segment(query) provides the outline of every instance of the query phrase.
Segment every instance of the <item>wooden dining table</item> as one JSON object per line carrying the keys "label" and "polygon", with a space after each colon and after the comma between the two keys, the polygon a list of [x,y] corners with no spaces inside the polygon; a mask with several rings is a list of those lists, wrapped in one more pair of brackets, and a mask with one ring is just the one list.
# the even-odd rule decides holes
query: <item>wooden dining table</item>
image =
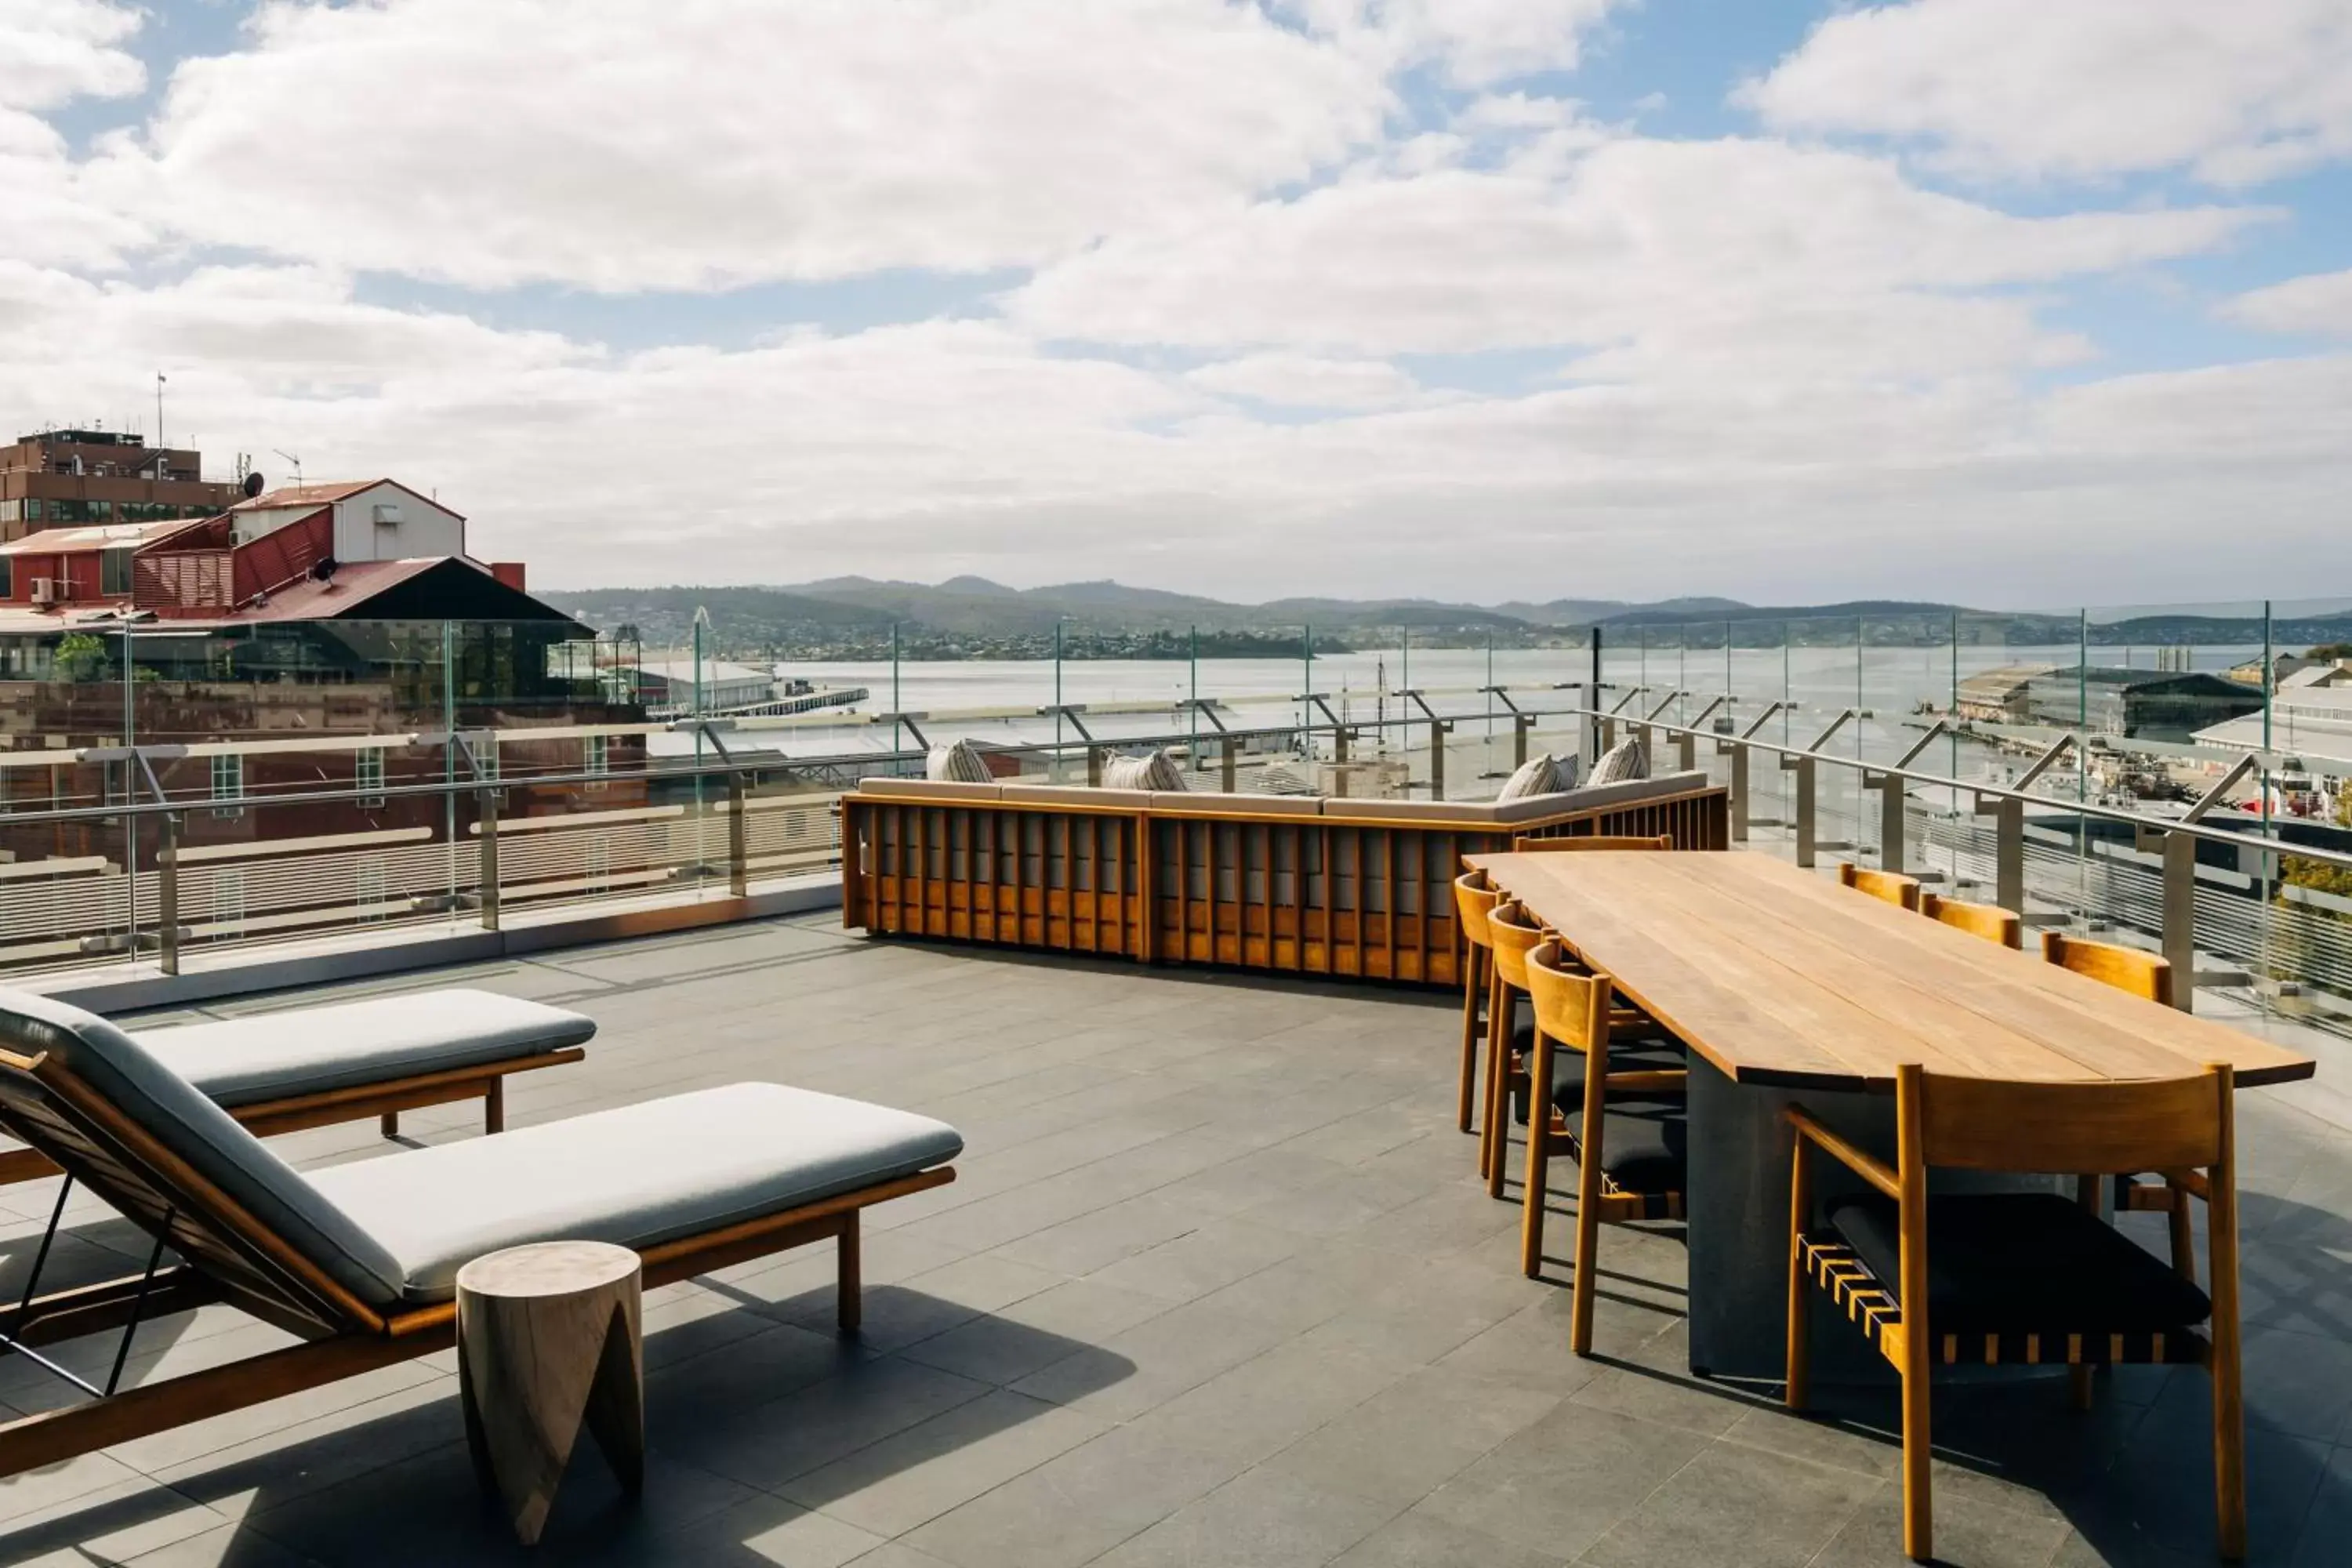
{"label": "wooden dining table", "polygon": [[[1570,951],[1687,1044],[1690,1056],[1688,1192],[1690,1365],[1697,1373],[1777,1378],[1784,1352],[1790,1141],[1780,1110],[1796,1101],[1835,1130],[1893,1155],[1893,1088],[1898,1065],[1918,1062],[1933,1072],[2008,1080],[2089,1081],[2176,1077],[2226,1061],[2242,1087],[2308,1079],[2316,1066],[2311,1056],[2136,996],[1852,889],[1758,852],[1500,853],[1466,858],[1557,934]],[[2047,1184],[2055,1173],[1997,1177],[1936,1172],[1937,1191]]]}

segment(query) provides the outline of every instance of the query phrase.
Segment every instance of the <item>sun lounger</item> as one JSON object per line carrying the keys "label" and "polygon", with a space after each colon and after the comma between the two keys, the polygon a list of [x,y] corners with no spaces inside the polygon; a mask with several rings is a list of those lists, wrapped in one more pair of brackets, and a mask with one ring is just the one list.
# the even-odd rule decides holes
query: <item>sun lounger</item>
{"label": "sun lounger", "polygon": [[648,1289],[814,1240],[838,1245],[838,1316],[845,1329],[858,1322],[858,1221],[863,1207],[951,1181],[961,1138],[945,1124],[907,1112],[771,1084],[740,1084],[637,1104],[479,1140],[404,1152],[304,1176],[277,1159],[255,1136],[131,1037],[96,1016],[47,999],[17,996],[0,1008],[0,1123],[88,1187],[184,1261],[123,1279],[32,1297],[0,1330],[25,1348],[113,1328],[129,1332],[142,1318],[221,1300],[303,1336],[304,1343],[116,1393],[0,1426],[0,1477],[445,1349],[453,1340],[452,1279],[458,1265],[480,1252],[535,1240],[586,1237],[628,1246],[641,1254]]}
{"label": "sun lounger", "polygon": [[[477,1098],[484,1100],[486,1131],[502,1130],[504,1080],[511,1074],[579,1060],[596,1028],[593,1020],[577,1013],[480,990],[446,989],[142,1032],[131,1036],[153,1057],[260,1136],[379,1116],[386,1137],[396,1132],[399,1111]],[[56,1166],[31,1149],[0,1150],[0,1185],[55,1173]],[[0,989],[0,1014],[35,999]]]}

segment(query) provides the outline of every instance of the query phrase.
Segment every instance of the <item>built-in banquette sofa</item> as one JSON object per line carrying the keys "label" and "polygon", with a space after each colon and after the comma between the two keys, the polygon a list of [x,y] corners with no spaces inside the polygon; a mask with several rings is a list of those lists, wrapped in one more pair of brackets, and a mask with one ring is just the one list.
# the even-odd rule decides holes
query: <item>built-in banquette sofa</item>
{"label": "built-in banquette sofa", "polygon": [[1498,803],[1392,801],[869,778],[842,799],[845,924],[864,931],[1133,957],[1145,963],[1212,964],[1396,981],[1459,984],[1454,879],[1465,854],[1507,850],[1517,837],[1667,835],[1677,850],[1728,848],[1727,792],[1695,771]]}

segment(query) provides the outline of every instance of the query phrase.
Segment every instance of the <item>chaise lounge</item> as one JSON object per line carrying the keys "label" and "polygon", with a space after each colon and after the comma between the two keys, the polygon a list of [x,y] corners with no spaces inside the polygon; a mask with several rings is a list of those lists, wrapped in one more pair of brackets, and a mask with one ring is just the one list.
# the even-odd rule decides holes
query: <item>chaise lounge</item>
{"label": "chaise lounge", "polygon": [[[582,1060],[597,1025],[582,1014],[486,991],[462,988],[436,990],[132,1034],[142,1047],[259,1137],[377,1117],[386,1138],[396,1134],[400,1111],[478,1098],[484,1100],[486,1132],[503,1130],[505,1080],[509,1075]],[[0,1150],[0,1186],[57,1173],[57,1166],[34,1149]],[[26,994],[0,988],[0,1016],[39,1000]]]}
{"label": "chaise lounge", "polygon": [[808,1242],[832,1238],[838,1247],[838,1318],[845,1330],[859,1322],[859,1214],[868,1205],[950,1182],[962,1139],[946,1124],[899,1110],[768,1083],[735,1084],[301,1174],[278,1159],[254,1135],[137,1040],[95,1016],[45,998],[15,996],[0,1006],[0,1124],[155,1238],[144,1274],[41,1295],[37,1258],[23,1306],[4,1315],[10,1347],[23,1349],[118,1328],[128,1341],[142,1319],[222,1300],[301,1337],[305,1342],[128,1390],[88,1385],[89,1402],[0,1425],[0,1477],[446,1349],[453,1342],[455,1273],[475,1255],[553,1238],[602,1240],[638,1251],[648,1289]]}

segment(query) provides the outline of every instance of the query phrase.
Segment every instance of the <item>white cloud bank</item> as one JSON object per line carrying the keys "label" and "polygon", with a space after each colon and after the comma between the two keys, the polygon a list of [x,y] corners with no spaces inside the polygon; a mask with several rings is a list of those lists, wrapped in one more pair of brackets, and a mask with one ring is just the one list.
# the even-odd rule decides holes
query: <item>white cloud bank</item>
{"label": "white cloud bank", "polygon": [[1822,22],[1803,46],[1741,95],[1773,128],[1798,132],[1858,132],[1927,142],[1949,166],[1985,176],[2095,177],[2185,167],[2214,184],[2241,185],[2301,171],[2352,153],[2352,5],[2335,0],[1916,0],[1844,12]]}
{"label": "white cloud bank", "polygon": [[[1517,78],[1574,66],[1598,27],[1640,26],[1643,13],[1591,0],[1151,0],[1095,7],[1025,0],[903,0],[882,27],[871,5],[388,0],[366,7],[267,4],[235,52],[180,65],[153,119],[78,159],[42,116],[67,100],[138,91],[127,6],[0,0],[0,54],[37,36],[52,64],[0,103],[0,197],[46,216],[0,226],[0,319],[11,368],[1,406],[26,426],[137,405],[157,368],[172,374],[172,434],[214,451],[301,451],[311,476],[394,471],[468,511],[485,554],[530,559],[541,584],[991,574],[1023,583],[1105,575],[1228,594],[1419,592],[1475,597],[1723,592],[1780,601],[1868,593],[2036,603],[2245,593],[2306,579],[2314,547],[2340,534],[2352,353],[2121,377],[2055,306],[2118,275],[2258,245],[2283,218],[2258,194],[2015,216],[1988,195],[1932,190],[1879,152],[1763,135],[1677,142],[1600,124]],[[585,331],[502,329],[496,288],[528,283],[613,292],[866,277],[898,268],[1015,279],[969,318],[847,330],[782,324],[753,346],[619,351]],[[1770,122],[1799,132],[1878,129],[1819,83],[1928,69],[1909,34],[1934,3],[1834,17],[1753,91]],[[2134,154],[2065,153],[2063,172],[2188,163],[2219,179],[2252,147],[2319,157],[2325,114],[2276,105]],[[2306,336],[2343,331],[2344,286],[2324,276],[2244,294],[2221,308],[2234,321]],[[2035,67],[2011,110],[2059,120],[2083,86]],[[1989,169],[2000,159],[1948,121],[1907,134]],[[1444,113],[1409,111],[1405,76],[1452,85]],[[2261,35],[2299,61],[2317,48],[2310,29]],[[2140,21],[2085,0],[2119,47]],[[404,277],[459,287],[399,306]],[[2071,33],[2073,6],[2045,12],[2042,31]]]}

